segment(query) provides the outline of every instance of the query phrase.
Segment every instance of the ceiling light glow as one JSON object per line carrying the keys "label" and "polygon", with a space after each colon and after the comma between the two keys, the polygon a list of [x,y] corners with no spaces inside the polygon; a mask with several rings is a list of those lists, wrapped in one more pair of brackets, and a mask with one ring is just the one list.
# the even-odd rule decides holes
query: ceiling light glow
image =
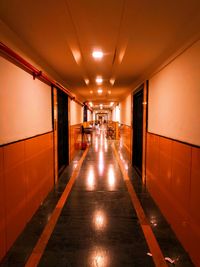
{"label": "ceiling light glow", "polygon": [[103,52],[99,50],[94,50],[92,54],[93,58],[96,59],[102,59],[103,55]]}
{"label": "ceiling light glow", "polygon": [[85,79],[86,86],[87,85],[89,84],[89,79]]}
{"label": "ceiling light glow", "polygon": [[108,94],[111,94],[111,90],[108,90]]}
{"label": "ceiling light glow", "polygon": [[113,86],[115,82],[115,80],[116,79],[112,78],[111,77],[110,82]]}
{"label": "ceiling light glow", "polygon": [[101,84],[103,81],[102,77],[97,77],[96,79],[96,83],[99,84]]}
{"label": "ceiling light glow", "polygon": [[101,89],[99,89],[97,90],[98,94],[102,94],[103,90]]}
{"label": "ceiling light glow", "polygon": [[93,94],[93,90],[90,90],[90,94]]}

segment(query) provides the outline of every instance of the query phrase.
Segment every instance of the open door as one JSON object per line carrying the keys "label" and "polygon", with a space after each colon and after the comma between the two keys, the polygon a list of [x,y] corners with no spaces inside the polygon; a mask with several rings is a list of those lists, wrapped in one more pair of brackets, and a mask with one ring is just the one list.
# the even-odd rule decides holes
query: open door
{"label": "open door", "polygon": [[57,90],[57,94],[58,112],[58,141],[58,173],[60,174],[63,170],[65,166],[69,164],[69,142],[68,123],[68,97],[65,93],[60,90]]}
{"label": "open door", "polygon": [[141,175],[142,175],[142,171],[143,145],[143,98],[144,88],[142,85],[133,95],[133,145],[132,152],[133,150],[132,157],[132,164],[139,173]]}

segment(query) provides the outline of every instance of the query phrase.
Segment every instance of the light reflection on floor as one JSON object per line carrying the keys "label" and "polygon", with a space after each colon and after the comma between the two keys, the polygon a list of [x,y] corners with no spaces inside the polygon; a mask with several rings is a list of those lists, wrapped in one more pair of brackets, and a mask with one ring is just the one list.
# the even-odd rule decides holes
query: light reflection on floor
{"label": "light reflection on floor", "polygon": [[92,251],[90,256],[89,259],[89,263],[88,267],[108,267],[110,262],[110,258],[109,255],[108,250],[101,247],[95,247]]}
{"label": "light reflection on floor", "polygon": [[90,166],[87,176],[86,185],[86,189],[89,190],[94,190],[95,186],[95,176],[94,167],[92,166]]}
{"label": "light reflection on floor", "polygon": [[102,175],[104,170],[104,155],[102,150],[100,150],[99,153],[99,157],[98,164],[99,174]]}
{"label": "light reflection on floor", "polygon": [[113,190],[115,188],[116,180],[115,174],[114,172],[114,168],[112,164],[110,164],[109,167],[108,172],[108,176],[107,174],[108,178],[108,186],[110,190]]}
{"label": "light reflection on floor", "polygon": [[105,212],[102,210],[98,210],[94,212],[93,219],[95,230],[100,231],[104,230],[106,226],[107,222]]}

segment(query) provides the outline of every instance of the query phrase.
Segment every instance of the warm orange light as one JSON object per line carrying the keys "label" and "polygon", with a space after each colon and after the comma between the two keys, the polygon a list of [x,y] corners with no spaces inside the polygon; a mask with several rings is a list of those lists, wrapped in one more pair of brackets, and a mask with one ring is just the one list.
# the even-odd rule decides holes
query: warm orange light
{"label": "warm orange light", "polygon": [[93,94],[93,90],[90,90],[90,94]]}
{"label": "warm orange light", "polygon": [[75,60],[77,64],[80,64],[81,59],[81,55],[80,51],[76,49],[72,49],[72,53]]}
{"label": "warm orange light", "polygon": [[95,139],[95,150],[97,153],[98,149],[98,136],[96,136]]}
{"label": "warm orange light", "polygon": [[86,86],[87,85],[89,84],[89,79],[85,79]]}
{"label": "warm orange light", "polygon": [[114,170],[113,166],[109,166],[108,175],[108,185],[110,189],[113,189],[115,185],[116,181],[115,174],[114,175]]}
{"label": "warm orange light", "polygon": [[101,149],[99,152],[99,158],[98,167],[100,175],[103,173],[104,167],[104,161],[103,152]]}
{"label": "warm orange light", "polygon": [[115,82],[115,79],[110,79],[110,82],[113,86]]}
{"label": "warm orange light", "polygon": [[94,50],[92,54],[93,58],[99,60],[101,60],[103,57],[103,52],[99,50]]}
{"label": "warm orange light", "polygon": [[156,227],[158,223],[157,217],[155,215],[151,215],[153,216],[150,216],[150,222],[152,226]]}
{"label": "warm orange light", "polygon": [[110,266],[110,258],[109,251],[107,247],[106,248],[98,247],[95,244],[95,247],[93,248],[88,260],[88,265],[86,266],[93,267],[106,267]]}
{"label": "warm orange light", "polygon": [[105,152],[109,151],[108,150],[108,144],[107,139],[104,140],[104,144]]}
{"label": "warm orange light", "polygon": [[99,231],[104,229],[106,225],[106,218],[104,212],[100,210],[99,210],[95,212],[93,218],[95,229]]}
{"label": "warm orange light", "polygon": [[103,90],[101,89],[99,89],[97,90],[98,94],[102,94]]}
{"label": "warm orange light", "polygon": [[108,94],[111,94],[111,92],[112,91],[108,90]]}
{"label": "warm orange light", "polygon": [[96,78],[96,82],[97,84],[101,84],[103,81],[102,76],[101,78],[100,76]]}
{"label": "warm orange light", "polygon": [[87,188],[90,190],[94,190],[95,183],[95,179],[94,175],[95,177],[94,170],[91,166],[91,168],[89,170],[87,177]]}

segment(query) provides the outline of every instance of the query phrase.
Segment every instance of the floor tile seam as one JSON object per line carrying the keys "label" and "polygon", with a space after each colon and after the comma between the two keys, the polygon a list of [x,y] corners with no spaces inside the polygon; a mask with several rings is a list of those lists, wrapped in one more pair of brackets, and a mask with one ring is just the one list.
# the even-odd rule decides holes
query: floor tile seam
{"label": "floor tile seam", "polygon": [[113,150],[120,168],[121,172],[128,189],[131,199],[133,205],[137,214],[142,229],[148,246],[151,253],[156,267],[166,267],[168,266],[165,260],[162,252],[158,243],[151,227],[148,222],[141,204],[136,194],[132,184],[126,170],[125,169],[121,161],[117,151],[113,143],[112,148]]}

